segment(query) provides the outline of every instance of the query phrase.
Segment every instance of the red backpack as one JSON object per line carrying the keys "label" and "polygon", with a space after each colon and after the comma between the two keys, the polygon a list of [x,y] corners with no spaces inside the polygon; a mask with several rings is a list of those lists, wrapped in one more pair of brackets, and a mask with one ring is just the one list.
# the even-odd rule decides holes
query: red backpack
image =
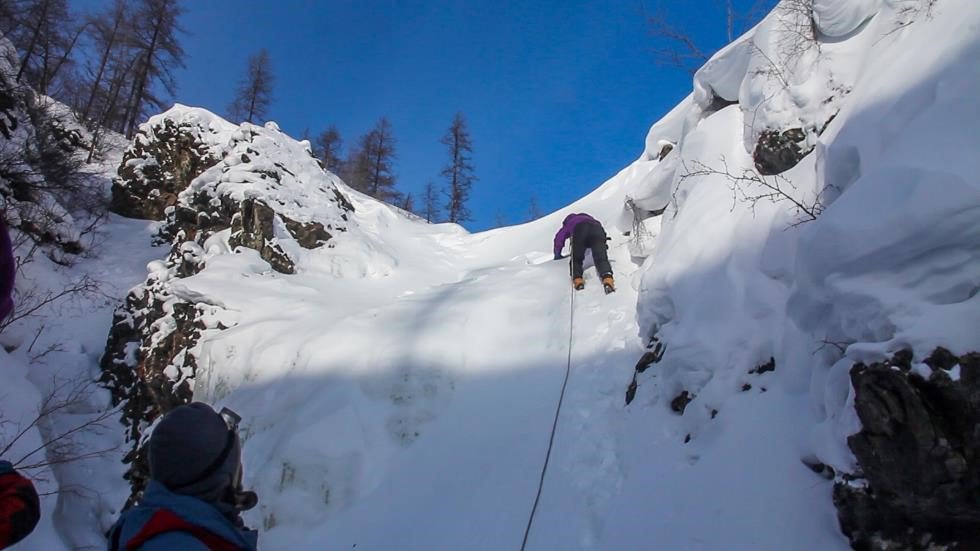
{"label": "red backpack", "polygon": [[[162,534],[172,532],[186,532],[204,544],[212,551],[243,551],[240,547],[213,533],[199,526],[189,523],[172,512],[165,509],[159,509],[134,537],[125,543],[124,550],[129,551],[134,551],[153,538]],[[120,528],[113,533],[111,549],[115,551],[120,550],[119,543]]]}

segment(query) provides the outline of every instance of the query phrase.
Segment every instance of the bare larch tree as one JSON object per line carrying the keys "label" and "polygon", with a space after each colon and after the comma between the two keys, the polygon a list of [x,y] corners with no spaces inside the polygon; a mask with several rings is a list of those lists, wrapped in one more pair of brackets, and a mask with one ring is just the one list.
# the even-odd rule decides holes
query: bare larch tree
{"label": "bare larch tree", "polygon": [[422,200],[423,202],[421,215],[430,223],[439,222],[440,210],[438,193],[433,182],[429,181],[424,190]]}
{"label": "bare larch tree", "polygon": [[177,34],[184,31],[179,25],[178,18],[184,11],[178,0],[139,0],[134,19],[133,48],[135,55],[133,59],[133,74],[121,131],[131,138],[147,107],[162,108],[166,105],[154,88],[154,84],[159,83],[169,95],[176,93],[176,81],[172,71],[176,68],[183,67],[184,52],[177,39]]}
{"label": "bare larch tree", "polygon": [[131,37],[127,31],[130,24],[127,17],[127,5],[125,0],[115,0],[105,11],[90,16],[89,37],[92,43],[93,53],[97,54],[97,60],[89,69],[90,78],[87,98],[81,108],[81,117],[83,121],[88,121],[92,118],[96,118],[96,103],[99,98],[104,102],[107,98],[104,87],[112,68],[111,62],[114,55],[117,56],[126,48]]}
{"label": "bare larch tree", "polygon": [[275,78],[272,72],[270,56],[267,50],[263,48],[249,58],[247,71],[240,83],[235,97],[228,109],[230,118],[235,121],[245,121],[254,123],[264,118],[272,101],[272,92]]}
{"label": "bare larch tree", "polygon": [[339,130],[332,125],[317,136],[315,145],[317,157],[321,160],[325,169],[335,174],[341,175],[343,168],[343,160],[341,156],[342,140]]}
{"label": "bare larch tree", "polygon": [[15,79],[19,82],[27,82],[42,94],[48,94],[51,86],[64,66],[70,65],[72,51],[85,27],[84,23],[75,23],[70,13],[66,0],[22,0],[10,7],[12,20],[7,24],[11,29],[10,37],[21,55],[21,62]]}
{"label": "bare larch tree", "polygon": [[[678,10],[678,3],[671,3],[666,10],[661,4],[656,7],[654,14],[647,18],[651,34],[657,42],[653,50],[655,61],[662,66],[681,69],[692,75],[707,61],[714,52],[714,48],[709,48],[695,39],[695,35],[679,23],[680,18],[670,16],[669,9]],[[708,4],[714,4],[716,10],[725,13],[727,42],[732,42],[737,36],[752,27],[778,0],[713,0]]]}
{"label": "bare larch tree", "polygon": [[445,208],[448,221],[454,223],[460,223],[471,219],[471,215],[466,205],[469,199],[472,186],[476,179],[472,163],[472,145],[463,113],[457,113],[449,129],[439,142],[448,147],[449,161],[441,172],[446,182],[445,190],[447,201]]}
{"label": "bare larch tree", "polygon": [[393,170],[393,162],[396,157],[395,147],[396,143],[390,123],[386,118],[382,117],[374,128],[360,139],[358,147],[351,153],[349,175],[349,183],[355,188],[371,196],[386,202],[395,203],[401,199],[400,194],[395,188],[395,176]]}

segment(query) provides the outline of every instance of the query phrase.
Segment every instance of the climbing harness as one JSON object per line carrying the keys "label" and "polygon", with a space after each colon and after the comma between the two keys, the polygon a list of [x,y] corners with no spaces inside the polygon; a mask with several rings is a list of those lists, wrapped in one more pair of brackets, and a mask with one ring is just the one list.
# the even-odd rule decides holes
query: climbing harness
{"label": "climbing harness", "polygon": [[536,495],[528,521],[524,534],[521,547],[521,551],[525,551],[530,531],[540,499],[554,441],[559,417],[570,373],[571,357],[574,329],[574,308],[576,291],[573,287],[570,291],[570,315],[568,349],[566,365],[566,370],[554,418],[545,459],[541,473]]}

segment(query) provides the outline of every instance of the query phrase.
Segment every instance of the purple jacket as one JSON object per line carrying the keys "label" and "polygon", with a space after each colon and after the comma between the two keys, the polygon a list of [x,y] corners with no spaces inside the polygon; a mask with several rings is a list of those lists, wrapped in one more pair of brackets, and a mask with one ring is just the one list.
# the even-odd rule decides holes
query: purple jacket
{"label": "purple jacket", "polygon": [[14,278],[16,269],[10,237],[4,221],[0,218],[0,321],[6,318],[11,312],[13,308],[13,303],[12,296],[14,285]]}
{"label": "purple jacket", "polygon": [[560,256],[562,250],[565,242],[571,237],[575,227],[581,222],[599,223],[589,215],[584,213],[577,213],[566,216],[560,229],[556,234],[554,240],[554,253],[556,257]]}

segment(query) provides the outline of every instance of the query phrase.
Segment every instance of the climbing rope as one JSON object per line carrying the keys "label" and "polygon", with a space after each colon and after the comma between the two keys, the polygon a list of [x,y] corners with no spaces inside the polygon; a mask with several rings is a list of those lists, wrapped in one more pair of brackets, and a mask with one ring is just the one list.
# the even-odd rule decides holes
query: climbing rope
{"label": "climbing rope", "polygon": [[567,352],[566,370],[554,418],[545,459],[541,473],[536,495],[528,521],[524,534],[521,547],[521,551],[525,551],[530,531],[540,499],[554,441],[559,417],[570,373],[571,358],[574,328],[574,315],[575,289],[570,287],[570,304],[568,354]]}

